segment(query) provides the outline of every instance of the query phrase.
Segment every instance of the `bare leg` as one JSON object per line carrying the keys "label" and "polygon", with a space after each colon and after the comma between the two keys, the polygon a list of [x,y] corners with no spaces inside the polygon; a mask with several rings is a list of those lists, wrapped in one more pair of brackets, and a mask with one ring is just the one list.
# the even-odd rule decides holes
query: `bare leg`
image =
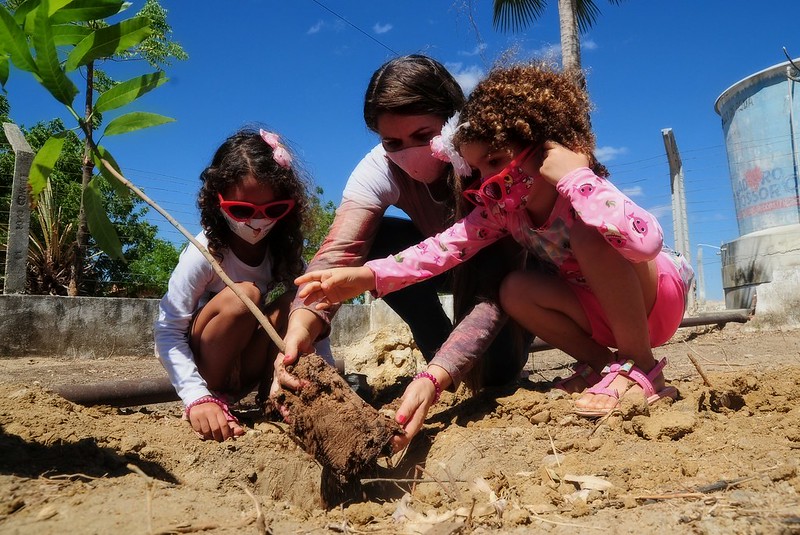
{"label": "bare leg", "polygon": [[[597,298],[606,315],[621,357],[633,360],[635,365],[647,374],[656,364],[650,345],[648,314],[655,302],[658,277],[655,261],[632,263],[624,258],[595,230],[578,221],[572,228],[570,241],[573,251],[589,286]],[[602,394],[584,393],[576,402],[577,408],[594,409],[612,408],[618,403],[618,399]],[[621,395],[630,388],[633,383],[621,375],[608,387],[616,390]],[[657,391],[665,385],[663,375],[659,375],[653,383]]]}
{"label": "bare leg", "polygon": [[[590,324],[577,298],[566,282],[557,276],[528,271],[517,271],[508,275],[502,282],[500,292],[500,303],[505,312],[524,327],[538,336],[547,343],[564,351],[581,363],[586,363],[599,373],[605,365],[613,360],[613,353],[593,340],[590,335]],[[588,386],[582,378],[576,378],[563,386],[570,392],[580,392]]]}
{"label": "bare leg", "polygon": [[[212,390],[224,391],[228,388],[231,374],[238,364],[241,376],[235,379],[243,385],[252,382],[253,375],[259,369],[263,372],[267,364],[267,351],[268,341],[265,332],[258,327],[257,320],[230,288],[225,288],[210,301],[200,312],[194,322],[190,338],[190,344],[198,366],[198,370]],[[246,282],[236,284],[254,303],[259,303],[261,298],[260,292],[254,284]]]}

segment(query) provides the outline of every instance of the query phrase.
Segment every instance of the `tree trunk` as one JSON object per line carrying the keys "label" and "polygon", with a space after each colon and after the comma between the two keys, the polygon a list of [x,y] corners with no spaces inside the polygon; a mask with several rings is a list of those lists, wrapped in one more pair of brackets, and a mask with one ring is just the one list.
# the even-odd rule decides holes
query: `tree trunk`
{"label": "tree trunk", "polygon": [[576,5],[576,0],[558,0],[558,5],[562,54],[562,61],[563,67],[566,72],[571,72],[577,79],[581,87],[585,87],[585,79],[583,75],[581,63],[580,40],[578,28]]}
{"label": "tree trunk", "polygon": [[73,263],[71,268],[68,295],[73,297],[79,295],[82,279],[84,265],[88,244],[88,226],[83,195],[92,177],[94,165],[92,157],[92,131],[93,85],[94,63],[90,62],[87,66],[86,73],[86,94],[84,119],[87,125],[85,133],[86,136],[82,170],[81,198],[74,252]]}

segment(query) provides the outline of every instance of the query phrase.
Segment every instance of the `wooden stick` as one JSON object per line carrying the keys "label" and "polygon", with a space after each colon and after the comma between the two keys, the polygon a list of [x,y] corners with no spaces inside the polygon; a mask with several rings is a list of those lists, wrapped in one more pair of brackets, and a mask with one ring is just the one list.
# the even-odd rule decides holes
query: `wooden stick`
{"label": "wooden stick", "polygon": [[645,495],[635,496],[635,500],[663,500],[679,498],[708,498],[707,494],[699,492],[685,492],[683,493],[673,493],[661,494]]}
{"label": "wooden stick", "polygon": [[690,353],[686,353],[689,359],[695,367],[698,372],[702,378],[704,383],[707,387],[712,388],[711,383],[698,362]]}
{"label": "wooden stick", "polygon": [[[360,480],[360,484],[366,484],[382,482],[397,483],[441,483],[440,481],[433,479],[407,478],[366,478]],[[466,483],[469,481],[463,480],[458,480],[454,479],[450,481],[461,483]]]}

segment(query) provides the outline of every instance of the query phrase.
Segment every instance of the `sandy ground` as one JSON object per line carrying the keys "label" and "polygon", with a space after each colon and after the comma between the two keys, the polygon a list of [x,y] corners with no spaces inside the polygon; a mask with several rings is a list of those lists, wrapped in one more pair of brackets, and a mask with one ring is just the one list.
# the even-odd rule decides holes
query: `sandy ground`
{"label": "sandy ground", "polygon": [[[368,501],[327,511],[319,505],[320,466],[291,439],[284,425],[264,419],[247,399],[239,412],[248,429],[246,436],[222,444],[196,440],[176,403],[118,409],[106,406],[82,407],[47,391],[55,385],[164,375],[154,358],[117,357],[83,360],[60,358],[0,358],[0,534],[118,533],[123,534],[184,533],[528,533],[534,530],[553,533],[800,533],[800,407],[800,330],[759,324],[757,319],[745,324],[683,329],[656,354],[670,359],[665,375],[681,392],[678,401],[647,406],[628,401],[610,418],[599,421],[573,416],[571,397],[548,390],[552,378],[567,374],[568,357],[554,349],[531,355],[530,375],[517,386],[472,397],[465,392],[445,393],[405,456],[362,483]],[[348,371],[365,373],[379,398],[390,399],[419,364],[418,353],[409,343],[407,331],[374,333],[358,345],[335,350],[348,361]]]}

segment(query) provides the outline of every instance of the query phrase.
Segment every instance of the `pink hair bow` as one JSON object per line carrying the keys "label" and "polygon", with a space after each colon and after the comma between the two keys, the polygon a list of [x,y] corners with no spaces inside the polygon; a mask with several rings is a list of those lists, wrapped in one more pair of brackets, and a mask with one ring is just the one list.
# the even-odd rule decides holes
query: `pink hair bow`
{"label": "pink hair bow", "polygon": [[289,153],[279,141],[279,137],[277,134],[260,129],[260,137],[273,149],[273,158],[278,165],[286,169],[289,169],[292,161],[292,157]]}

